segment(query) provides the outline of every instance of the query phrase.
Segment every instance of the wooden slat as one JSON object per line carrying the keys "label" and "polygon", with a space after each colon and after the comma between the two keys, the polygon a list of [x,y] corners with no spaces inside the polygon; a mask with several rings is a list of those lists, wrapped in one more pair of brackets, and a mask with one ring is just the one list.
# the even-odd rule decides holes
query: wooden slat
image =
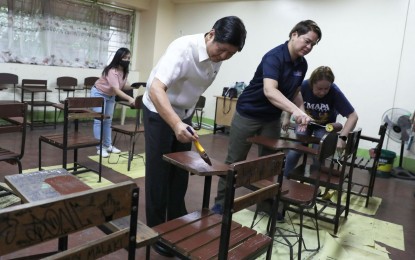
{"label": "wooden slat", "polygon": [[[159,237],[159,234],[145,224],[139,220],[137,222],[136,243],[136,247],[138,248],[144,246],[150,245],[157,241]],[[130,226],[130,218],[131,217],[127,216],[113,221],[108,222],[102,225],[104,229],[110,232],[115,232],[122,229],[127,228]]]}
{"label": "wooden slat", "polygon": [[184,225],[189,223],[193,221],[197,221],[201,216],[205,217],[214,213],[212,212],[207,209],[204,209],[200,211],[196,211],[179,218],[166,222],[157,226],[153,227],[153,229],[161,235],[163,235],[174,230],[183,226]]}
{"label": "wooden slat", "polygon": [[97,118],[103,116],[101,113],[91,112],[84,112],[74,111],[76,112],[72,112],[68,117],[69,120],[82,119],[86,119]]}
{"label": "wooden slat", "polygon": [[[207,230],[204,230],[176,244],[175,245],[175,246],[181,253],[190,252],[194,251],[213,241],[217,239],[219,240],[221,236],[221,229],[222,225],[217,225],[212,228]],[[234,230],[242,227],[240,224],[235,222],[232,222],[231,226],[231,230]]]}
{"label": "wooden slat", "polygon": [[269,178],[276,175],[277,172],[282,168],[282,164],[284,159],[284,154],[280,152],[276,158],[275,154],[267,156],[261,157],[261,159],[257,159],[246,162],[246,161],[233,164],[230,166],[237,172],[237,176],[236,180],[235,187],[241,187],[260,180]]}
{"label": "wooden slat", "polygon": [[234,200],[234,205],[233,207],[234,213],[246,208],[257,203],[258,201],[262,201],[266,199],[273,198],[276,196],[279,190],[279,184],[274,183],[274,184],[265,187],[259,190],[257,190],[248,194],[241,196]]}
{"label": "wooden slat", "polygon": [[269,237],[261,234],[257,234],[257,235],[249,239],[242,244],[235,248],[231,250],[228,254],[228,260],[253,259],[254,259],[261,255],[265,252],[272,241],[273,240]]}
{"label": "wooden slat", "polygon": [[223,218],[219,215],[215,214],[209,216],[200,218],[196,221],[191,221],[187,223],[185,223],[179,228],[175,230],[166,234],[163,235],[163,240],[165,240],[172,244],[175,244],[181,241],[186,237],[182,235],[185,234],[189,234],[193,235],[204,230],[208,229],[220,224]]}
{"label": "wooden slat", "polygon": [[[79,133],[73,132],[75,133],[69,133],[68,135],[67,148],[70,149],[86,147],[90,146],[99,145],[99,140],[94,138],[91,134],[85,134]],[[46,135],[40,136],[41,140],[51,144],[58,147],[63,148],[63,142],[64,140],[63,135],[59,134],[50,134],[52,135]]]}
{"label": "wooden slat", "polygon": [[[210,243],[191,253],[190,255],[192,259],[210,259],[218,255],[219,244],[220,240],[215,240]],[[256,232],[253,230],[249,228],[245,227],[241,227],[241,228],[233,230],[232,231],[230,237],[229,244],[229,248],[232,248],[242,243],[251,237],[255,236]]]}
{"label": "wooden slat", "polygon": [[59,259],[63,260],[80,259],[95,259],[99,258],[116,251],[124,248],[128,246],[129,240],[129,229],[124,229],[98,239],[74,248],[69,249],[60,253],[44,258],[42,258],[48,260]]}

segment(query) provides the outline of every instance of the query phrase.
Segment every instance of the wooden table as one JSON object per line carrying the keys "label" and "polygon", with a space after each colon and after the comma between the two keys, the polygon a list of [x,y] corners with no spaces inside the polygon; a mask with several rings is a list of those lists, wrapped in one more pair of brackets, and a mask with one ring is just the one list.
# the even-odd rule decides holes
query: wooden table
{"label": "wooden table", "polygon": [[255,144],[264,146],[265,147],[276,151],[291,150],[295,150],[301,152],[307,152],[313,154],[317,154],[316,150],[302,144],[304,143],[311,144],[319,143],[320,139],[314,137],[302,136],[297,139],[287,139],[279,138],[281,139],[267,137],[263,136],[255,136],[247,139],[247,141]]}
{"label": "wooden table", "polygon": [[72,92],[73,95],[71,96],[75,97],[75,91],[78,90],[82,90],[85,88],[81,88],[74,86],[59,86],[61,87],[56,87],[54,88],[58,90],[58,98],[59,102],[63,103],[64,102],[64,98],[63,100],[60,99],[61,93],[60,95],[60,91],[65,91],[66,93],[66,98],[70,97],[69,96],[69,92]]}
{"label": "wooden table", "polygon": [[7,175],[4,177],[7,185],[21,198],[23,202],[34,202],[45,199],[57,197],[63,195],[88,190],[92,188],[80,181],[76,176],[70,174],[67,170],[63,169],[46,170],[23,174]]}
{"label": "wooden table", "polygon": [[209,203],[211,187],[212,176],[217,175],[226,175],[230,166],[215,159],[211,158],[212,166],[208,165],[200,156],[197,152],[193,151],[186,151],[184,152],[179,152],[167,154],[163,155],[163,159],[168,162],[180,168],[184,169],[190,173],[196,175],[205,177],[202,208],[209,208]]}

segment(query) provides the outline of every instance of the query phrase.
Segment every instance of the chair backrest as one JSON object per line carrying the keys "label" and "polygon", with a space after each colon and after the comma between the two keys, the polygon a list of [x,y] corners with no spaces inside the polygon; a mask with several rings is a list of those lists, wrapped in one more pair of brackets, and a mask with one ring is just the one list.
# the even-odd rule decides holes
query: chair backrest
{"label": "chair backrest", "polygon": [[[273,199],[273,209],[276,211],[281,187],[279,183],[274,183],[271,185],[261,188],[250,193],[235,199],[235,189],[244,186],[248,186],[253,183],[263,180],[267,180],[276,176],[281,176],[284,157],[283,152],[270,155],[261,157],[251,160],[247,160],[237,163],[231,164],[228,172],[226,185],[224,209],[222,221],[222,225],[219,254],[219,259],[226,259],[229,245],[229,240],[231,228],[232,214],[267,199]],[[271,220],[271,233],[269,235],[271,240],[273,237],[273,229],[274,231],[276,217]]]}
{"label": "chair backrest", "polygon": [[321,138],[318,151],[318,161],[323,164],[325,160],[328,159],[334,155],[336,151],[337,142],[338,138],[337,133],[336,133],[331,132],[326,134]]}
{"label": "chair backrest", "polygon": [[[361,128],[358,128],[348,134],[347,142],[344,150],[341,155],[339,154],[336,156],[338,157],[336,161],[337,163],[337,170],[336,174],[340,175],[341,178],[344,179],[348,176],[350,179],[352,176],[354,167],[350,167],[350,163],[353,165],[356,159],[358,148],[360,138],[362,130]],[[331,176],[329,174],[327,182],[328,181],[329,183]],[[350,170],[346,173],[347,168]]]}
{"label": "chair backrest", "polygon": [[22,87],[28,88],[39,89],[47,89],[47,80],[28,79],[23,79],[22,82]]}
{"label": "chair backrest", "polygon": [[[26,132],[26,128],[27,120],[26,122],[27,103],[6,103],[4,104],[0,104],[0,121],[2,121],[0,124],[0,134],[20,133],[21,137],[20,146],[20,151],[16,155],[19,160],[23,158],[25,148]],[[7,160],[7,154],[0,154],[0,160]],[[9,147],[6,149],[10,149]]]}
{"label": "chair backrest", "polygon": [[[74,120],[85,119],[96,119],[102,122],[105,116],[103,113],[104,109],[104,99],[100,97],[68,97],[64,102],[64,141],[68,135],[69,130],[70,122]],[[100,108],[100,112],[94,112],[92,108]],[[102,133],[102,123],[100,132]],[[78,129],[76,128],[73,130],[78,131]]]}
{"label": "chair backrest", "polygon": [[84,80],[84,87],[89,89],[96,84],[94,83],[100,78],[96,77],[92,76],[94,77],[86,77]]}
{"label": "chair backrest", "polygon": [[75,88],[78,84],[78,82],[76,78],[67,76],[62,76],[64,77],[58,77],[57,80],[57,86],[62,87],[73,87]]}
{"label": "chair backrest", "polygon": [[204,96],[200,96],[197,103],[196,102],[196,107],[194,108],[199,109],[200,109],[200,110],[204,108],[205,107],[206,99]]}
{"label": "chair backrest", "polygon": [[102,225],[106,223],[130,215],[130,227],[116,232],[94,241],[88,241],[77,247],[59,253],[51,258],[80,259],[95,259],[120,249],[129,248],[129,259],[134,259],[136,244],[136,230],[139,190],[135,183],[130,181],[112,185],[103,188],[75,193],[37,202],[22,204],[0,210],[0,255],[7,254],[18,250],[77,232],[85,229]]}
{"label": "chair backrest", "polygon": [[18,84],[18,76],[14,74],[8,73],[0,73],[0,85],[2,85],[9,84],[14,85]]}
{"label": "chair backrest", "polygon": [[[379,134],[379,138],[375,141],[377,141],[376,149],[375,147],[375,153],[374,162],[372,168],[373,171],[376,171],[379,164],[379,160],[381,155],[381,152],[387,129],[388,124],[386,123],[380,126],[378,134]],[[365,136],[360,136],[360,140],[366,140],[373,141],[373,139]]]}
{"label": "chair backrest", "polygon": [[141,125],[142,113],[142,101],[143,95],[139,95],[141,96],[137,96],[135,99],[134,109],[136,109],[136,128],[135,130],[136,132]]}
{"label": "chair backrest", "polygon": [[137,89],[141,87],[142,85],[142,87],[146,87],[146,82],[136,82],[132,84],[131,83],[131,87]]}

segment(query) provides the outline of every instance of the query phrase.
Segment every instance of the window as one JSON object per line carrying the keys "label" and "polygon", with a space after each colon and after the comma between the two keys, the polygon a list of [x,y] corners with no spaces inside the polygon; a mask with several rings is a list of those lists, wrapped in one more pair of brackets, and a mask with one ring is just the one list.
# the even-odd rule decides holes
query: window
{"label": "window", "polygon": [[121,47],[131,48],[131,42],[135,17],[133,11],[110,8],[92,2],[68,0],[0,0],[0,62],[10,62],[47,65],[77,67],[103,68],[116,50]]}

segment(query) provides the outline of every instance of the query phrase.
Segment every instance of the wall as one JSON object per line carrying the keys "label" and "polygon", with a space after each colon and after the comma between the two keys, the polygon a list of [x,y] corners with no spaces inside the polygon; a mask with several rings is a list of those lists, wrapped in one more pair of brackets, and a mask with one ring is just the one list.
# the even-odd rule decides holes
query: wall
{"label": "wall", "polygon": [[[214,95],[219,95],[222,88],[236,81],[249,82],[263,54],[273,47],[286,41],[290,30],[299,20],[310,19],[315,20],[321,27],[323,34],[322,40],[307,57],[309,65],[308,76],[315,67],[322,65],[331,66],[336,76],[336,82],[353,104],[359,116],[358,127],[362,127],[364,135],[376,136],[384,112],[395,106],[413,112],[415,108],[412,96],[415,77],[412,64],[415,59],[413,48],[415,40],[415,0],[352,0],[348,1],[336,0],[318,0],[314,1],[300,0],[282,0],[278,1],[254,1],[190,4],[177,5],[176,10],[176,35],[206,32],[218,18],[229,15],[236,15],[244,20],[248,33],[246,45],[242,52],[237,54],[231,59],[223,63],[222,68],[215,82],[205,93],[208,104],[205,109],[205,117],[214,118]],[[399,144],[393,141],[388,141],[386,147],[399,153]]]}

